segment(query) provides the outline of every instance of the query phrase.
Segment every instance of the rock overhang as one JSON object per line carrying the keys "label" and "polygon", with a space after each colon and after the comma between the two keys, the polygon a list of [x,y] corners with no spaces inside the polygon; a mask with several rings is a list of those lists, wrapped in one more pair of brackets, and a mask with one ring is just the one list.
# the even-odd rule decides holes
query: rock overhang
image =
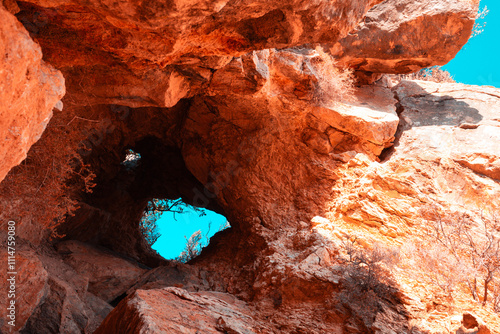
{"label": "rock overhang", "polygon": [[[486,185],[491,205],[495,205],[496,152],[491,145],[483,150],[476,148],[479,138],[496,134],[496,113],[486,116],[486,106],[476,106],[465,94],[467,87],[449,88],[444,99],[430,84],[403,84],[392,90],[379,84],[355,88],[356,101],[325,104],[314,99],[314,90],[321,79],[316,74],[316,61],[322,58],[311,48],[282,49],[305,43],[327,43],[345,35],[364,17],[373,24],[378,15],[364,13],[378,1],[361,2],[357,8],[352,1],[340,11],[320,3],[258,3],[253,7],[237,8],[226,2],[187,4],[175,1],[147,17],[154,4],[129,3],[107,8],[101,3],[78,4],[61,1],[40,1],[35,5],[20,3],[22,11],[18,17],[33,28],[31,33],[40,43],[46,59],[61,69],[67,80],[68,90],[65,112],[96,122],[107,117],[105,110],[125,104],[130,112],[126,119],[112,118],[111,123],[117,131],[93,149],[88,161],[101,168],[98,177],[106,190],[82,196],[94,204],[102,198],[107,204],[115,200],[115,211],[140,213],[140,206],[121,205],[116,190],[108,181],[113,178],[124,147],[140,148],[141,137],[155,137],[159,146],[176,152],[170,158],[185,165],[178,179],[181,188],[197,184],[202,194],[210,184],[208,196],[235,221],[235,230],[217,236],[215,243],[188,269],[174,267],[172,277],[197,277],[182,280],[149,282],[154,291],[147,292],[140,283],[130,292],[131,298],[162,294],[173,300],[180,296],[188,308],[202,305],[203,294],[191,296],[181,290],[162,291],[162,285],[184,284],[182,288],[227,291],[264,310],[259,324],[267,325],[274,309],[284,305],[294,320],[274,318],[284,332],[313,327],[320,332],[357,328],[360,332],[368,330],[355,319],[346,320],[349,309],[336,314],[330,307],[342,281],[331,269],[336,249],[328,243],[354,227],[371,230],[376,237],[389,242],[409,234],[421,199],[428,197],[447,204],[443,185],[424,181],[424,172],[440,174],[443,164],[472,183]],[[356,40],[339,60],[365,72],[405,72],[444,61],[432,45],[421,46],[430,54],[422,58],[412,47],[390,47],[390,56],[367,53],[360,58]],[[447,56],[458,50],[472,26],[475,3],[454,2],[461,10],[436,6],[426,20],[414,14],[409,25],[419,31],[433,22],[446,27],[441,34],[432,30],[436,40],[446,39]],[[138,259],[141,250],[133,245],[140,236],[124,231],[124,220],[115,219],[110,229],[95,229],[99,240],[89,238],[84,241],[107,246]],[[437,145],[449,145],[450,159],[436,159],[424,138],[443,131],[452,136],[451,142],[439,137]],[[467,101],[470,120],[455,114],[445,128],[425,123],[461,105],[457,101]],[[56,299],[57,291],[71,291],[72,287],[53,279],[49,281],[50,299]],[[392,156],[382,163],[375,162],[384,148],[390,147],[395,139],[398,145]],[[103,218],[83,204],[83,213],[74,218]],[[308,324],[303,315],[310,313],[299,305],[306,302],[316,306]],[[103,307],[93,294],[82,303],[96,306],[89,314]],[[156,167],[165,165],[166,150],[159,150]],[[234,330],[228,318],[214,325],[226,330]],[[392,39],[398,39],[404,25],[394,23],[396,28],[383,31],[397,33]],[[240,303],[243,312],[259,318],[259,313]],[[34,19],[33,12],[47,15],[50,22]],[[386,1],[379,6],[387,13],[394,2]],[[172,33],[160,36],[166,24],[173,25]],[[145,281],[165,269],[161,268],[142,277]],[[326,26],[338,17],[342,18],[334,29]],[[414,89],[425,95],[403,97]],[[316,31],[311,24],[327,16]],[[496,90],[488,91],[488,99],[495,99]],[[424,4],[404,2],[411,9]],[[309,228],[316,224],[323,238]],[[215,303],[232,298],[221,294]],[[451,30],[459,40],[448,41]],[[386,324],[395,322],[380,313]],[[403,122],[398,125],[396,106]],[[455,150],[457,140],[465,150]],[[71,236],[77,239],[85,235],[77,232]],[[366,36],[378,35],[371,30]],[[472,109],[482,110],[472,115]]]}

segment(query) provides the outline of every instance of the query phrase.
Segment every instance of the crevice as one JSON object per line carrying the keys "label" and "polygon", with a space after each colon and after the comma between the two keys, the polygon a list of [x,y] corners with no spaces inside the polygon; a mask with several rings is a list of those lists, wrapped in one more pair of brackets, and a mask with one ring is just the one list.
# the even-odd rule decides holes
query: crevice
{"label": "crevice", "polygon": [[399,97],[396,91],[394,91],[394,99],[397,101],[395,105],[397,114],[399,119],[399,121],[396,132],[394,136],[394,141],[393,145],[384,149],[379,156],[380,162],[383,163],[389,160],[394,153],[399,144],[400,139],[404,131],[408,129],[409,126],[401,115],[405,109],[402,105]]}
{"label": "crevice", "polygon": [[120,295],[113,300],[109,303],[111,306],[116,307],[121,301],[127,297],[127,293],[125,291],[124,293]]}

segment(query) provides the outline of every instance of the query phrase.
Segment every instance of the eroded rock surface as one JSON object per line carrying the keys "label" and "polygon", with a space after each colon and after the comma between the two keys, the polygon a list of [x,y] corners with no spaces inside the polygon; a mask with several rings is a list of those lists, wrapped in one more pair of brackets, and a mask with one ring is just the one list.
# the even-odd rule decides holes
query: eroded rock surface
{"label": "eroded rock surface", "polygon": [[171,1],[163,4],[126,2],[33,1],[21,3],[20,20],[27,26],[42,46],[47,60],[62,71],[68,79],[68,86],[83,104],[110,103],[125,104],[133,107],[144,106],[172,107],[181,99],[191,97],[209,84],[212,72],[226,65],[234,57],[256,50],[291,47],[308,43],[323,43],[335,41],[341,36],[345,36],[362,18],[368,9],[380,0],[362,0],[354,3],[346,2],[261,1],[257,2],[200,1],[193,3]]}
{"label": "eroded rock surface", "polygon": [[63,256],[64,262],[71,266],[77,272],[88,280],[88,292],[89,292],[107,302],[110,303],[125,292],[131,286],[136,283],[138,277],[145,273],[146,269],[125,259],[119,259],[114,254],[95,249],[83,243],[74,241],[65,241],[57,245],[58,252]]}
{"label": "eroded rock surface", "polygon": [[424,82],[402,82],[395,90],[400,102],[401,114],[404,123],[402,128],[411,128],[409,132],[405,131],[401,140],[405,141],[410,136],[416,140],[411,144],[422,148],[426,147],[427,154],[431,156],[438,156],[443,159],[448,158],[476,172],[500,181],[500,148],[498,144],[500,137],[500,121],[498,114],[500,107],[500,91],[494,88],[451,84],[444,85]]}
{"label": "eroded rock surface", "polygon": [[458,0],[437,1],[417,0],[387,0],[371,8],[357,28],[331,48],[332,53],[338,57],[340,61],[361,72],[365,72],[364,79],[368,75],[386,73],[409,73],[433,65],[444,65],[452,59],[469,38],[473,23],[470,19],[474,17],[477,10],[478,1]]}
{"label": "eroded rock surface", "polygon": [[228,294],[204,292],[200,293],[191,293],[179,288],[163,288],[165,289],[141,290],[137,291],[124,301],[111,313],[97,330],[95,334],[104,333],[194,333],[198,332],[215,334],[220,332],[249,334],[258,333],[270,333],[269,329],[265,330],[250,317],[248,307],[245,303]]}
{"label": "eroded rock surface", "polygon": [[9,170],[24,160],[31,145],[39,139],[42,134],[52,115],[52,110],[55,106],[61,109],[63,105],[59,102],[65,93],[64,79],[61,73],[42,60],[42,52],[40,46],[31,39],[27,31],[15,17],[0,5],[0,20],[2,24],[0,36],[0,71],[1,75],[0,86],[0,133],[2,140],[0,147],[0,181],[4,179]]}
{"label": "eroded rock surface", "polygon": [[[3,285],[9,293],[5,293],[0,297],[0,301],[4,306],[1,313],[2,317],[0,325],[3,330],[10,328],[10,332],[19,331],[23,327],[41,301],[46,296],[48,288],[48,275],[41,262],[33,251],[28,250],[16,256],[16,266],[2,272],[0,277],[5,284]],[[1,262],[8,269],[7,264],[12,264],[12,260],[7,261],[7,252]],[[12,293],[17,294],[13,308],[11,304]]]}

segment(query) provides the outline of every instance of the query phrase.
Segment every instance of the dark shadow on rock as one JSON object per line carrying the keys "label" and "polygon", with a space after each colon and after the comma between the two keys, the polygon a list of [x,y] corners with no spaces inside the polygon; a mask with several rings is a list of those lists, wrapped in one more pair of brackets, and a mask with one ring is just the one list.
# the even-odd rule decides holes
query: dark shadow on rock
{"label": "dark shadow on rock", "polygon": [[399,147],[399,140],[404,132],[414,127],[435,126],[458,126],[469,125],[472,127],[482,121],[483,117],[477,109],[472,107],[465,102],[448,95],[440,96],[429,93],[414,81],[405,80],[393,88],[394,96],[397,101],[397,113],[400,119],[393,146],[384,150],[380,156],[380,161],[387,161],[392,155],[396,147]]}
{"label": "dark shadow on rock", "polygon": [[[97,185],[90,194],[77,194],[79,210],[58,228],[58,232],[70,239],[104,247],[132,258],[150,267],[156,267],[166,261],[149,248],[139,230],[139,223],[148,202],[154,198],[169,199],[174,200],[180,198],[184,202],[198,207],[202,205],[210,210],[223,214],[223,209],[219,206],[214,198],[208,198],[200,205],[197,194],[203,194],[204,187],[187,168],[179,148],[175,147],[166,136],[147,135],[133,127],[140,127],[134,123],[135,114],[142,113],[142,117],[147,121],[149,109],[131,109],[126,129],[122,123],[111,123],[117,128],[121,125],[123,134],[119,131],[113,131],[102,136],[103,140],[99,145],[94,145],[86,161],[97,175],[96,180]],[[128,148],[140,154],[140,163],[134,168],[130,168],[123,163]],[[167,116],[151,122],[169,124]]]}
{"label": "dark shadow on rock", "polygon": [[[410,81],[405,81],[393,88],[396,98],[401,106],[404,115],[412,120],[412,127],[429,126],[459,126],[460,124],[467,123],[477,124],[483,119],[478,110],[469,106],[466,102],[457,99],[449,95],[441,96],[430,94],[421,87],[418,83]],[[402,91],[403,86],[407,87]],[[410,90],[411,94],[406,93]]]}

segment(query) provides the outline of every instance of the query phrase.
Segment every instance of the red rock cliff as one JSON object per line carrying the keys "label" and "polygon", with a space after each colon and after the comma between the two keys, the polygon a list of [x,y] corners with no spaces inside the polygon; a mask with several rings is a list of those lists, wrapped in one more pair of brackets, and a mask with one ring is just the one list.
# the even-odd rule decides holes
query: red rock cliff
{"label": "red rock cliff", "polygon": [[[433,218],[425,213],[434,210],[442,217],[461,214],[474,222],[500,209],[500,89],[397,79],[383,74],[401,74],[448,62],[470,38],[478,2],[458,0],[434,1],[196,1],[86,1],[44,0],[26,2],[5,1],[2,8],[0,94],[6,103],[0,107],[0,131],[5,139],[0,148],[0,212],[2,240],[7,239],[7,222],[15,219],[18,245],[18,311],[15,328],[8,327],[4,313],[0,321],[4,332],[39,333],[426,333],[473,330],[499,332],[499,322],[490,305],[480,309],[459,283],[452,300],[444,298],[433,284],[433,276],[416,265],[410,246],[432,241],[427,231]],[[139,232],[139,220],[150,198],[181,198],[191,204],[224,213],[233,227],[216,235],[200,256],[187,264],[166,261],[153,253]],[[132,172],[122,166],[127,147],[141,153],[141,165]],[[391,266],[373,260],[383,247],[386,259],[399,252]],[[345,67],[351,68],[358,81],[352,88]],[[353,254],[363,254],[365,262],[353,261]],[[58,236],[49,238],[56,219]],[[379,270],[374,277],[365,261]],[[356,248],[345,243],[356,236]],[[0,295],[0,305],[7,303],[6,295]]]}

